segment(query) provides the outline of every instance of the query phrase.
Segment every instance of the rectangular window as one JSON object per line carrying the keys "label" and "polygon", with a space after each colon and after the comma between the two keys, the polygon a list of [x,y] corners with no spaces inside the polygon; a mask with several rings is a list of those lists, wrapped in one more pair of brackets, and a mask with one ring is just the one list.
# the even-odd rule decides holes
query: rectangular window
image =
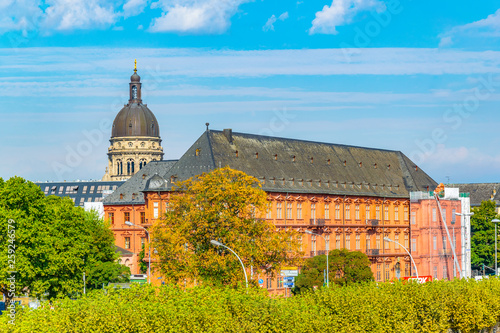
{"label": "rectangular window", "polygon": [[145,237],[141,237],[141,248],[143,248],[144,247],[146,242],[146,238]]}
{"label": "rectangular window", "polygon": [[379,220],[380,220],[380,207],[378,204],[376,207],[376,219]]}
{"label": "rectangular window", "polygon": [[350,208],[351,208],[349,204],[345,206],[346,211],[345,212],[345,218],[346,220],[350,220],[351,219]]}
{"label": "rectangular window", "polygon": [[341,238],[340,234],[337,234],[336,237],[336,249],[340,250],[341,248]]}
{"label": "rectangular window", "polygon": [[64,187],[65,186],[60,186],[59,189],[58,193],[61,194],[63,193]]}
{"label": "rectangular window", "polygon": [[416,223],[416,211],[412,211],[411,214],[411,224],[415,225]]}
{"label": "rectangular window", "polygon": [[91,194],[95,193],[94,192],[95,186],[91,186],[89,192]]}
{"label": "rectangular window", "polygon": [[328,251],[330,250],[330,235],[326,235],[325,238],[325,250]]}
{"label": "rectangular window", "polygon": [[154,202],[153,205],[153,216],[155,219],[158,218],[159,214],[159,204],[158,202]]}
{"label": "rectangular window", "polygon": [[325,203],[324,209],[325,211],[325,219],[330,219],[329,208],[329,203]]}
{"label": "rectangular window", "polygon": [[390,266],[389,264],[385,264],[385,276],[386,274],[385,278],[387,282],[388,281],[390,280]]}
{"label": "rectangular window", "polygon": [[279,288],[283,288],[283,277],[278,277],[277,280],[277,287]]}
{"label": "rectangular window", "polygon": [[409,235],[407,234],[405,234],[404,239],[404,244],[405,248],[408,248],[409,246]]}
{"label": "rectangular window", "polygon": [[356,220],[360,220],[360,205],[355,205],[355,218]]}
{"label": "rectangular window", "polygon": [[410,272],[410,268],[408,263],[405,263],[405,275],[406,277],[410,277],[411,276]]}
{"label": "rectangular window", "polygon": [[335,219],[340,220],[341,216],[340,211],[340,204],[336,204],[335,207]]}
{"label": "rectangular window", "polygon": [[408,206],[404,206],[404,220],[407,221],[409,220],[409,210]]}
{"label": "rectangular window", "polygon": [[376,249],[380,249],[381,248],[380,245],[381,245],[380,242],[380,234],[377,234],[376,237]]}
{"label": "rectangular window", "polygon": [[[391,242],[387,241],[384,240],[384,248],[387,250],[391,249],[390,248],[390,246]],[[388,237],[390,236],[389,234]]]}
{"label": "rectangular window", "polygon": [[446,236],[443,236],[443,240],[442,238],[443,244],[443,250],[446,250],[446,239],[447,241]]}
{"label": "rectangular window", "polygon": [[356,236],[356,250],[361,250],[360,241],[361,243],[361,236],[362,235],[358,234]]}
{"label": "rectangular window", "polygon": [[130,212],[124,212],[124,221],[129,221],[130,223]]}
{"label": "rectangular window", "polygon": [[398,250],[400,249],[400,244],[399,246],[400,239],[400,235],[398,234],[395,235],[395,241],[398,243],[394,243],[395,249]]}
{"label": "rectangular window", "polygon": [[110,213],[112,212],[108,213],[108,219],[109,223],[113,225],[114,223],[114,213]]}
{"label": "rectangular window", "polygon": [[272,217],[272,202],[268,202],[267,207],[266,217],[267,219],[271,219]]}
{"label": "rectangular window", "polygon": [[437,210],[436,208],[432,208],[432,220],[433,222],[437,222]]}
{"label": "rectangular window", "polygon": [[297,219],[302,219],[302,205],[301,203],[297,203]]}
{"label": "rectangular window", "polygon": [[141,224],[145,224],[146,220],[145,219],[145,212],[140,212],[140,222]]}
{"label": "rectangular window", "polygon": [[82,192],[82,194],[86,194],[87,192],[87,186],[84,186]]}
{"label": "rectangular window", "polygon": [[443,220],[446,225],[447,219],[446,215],[447,211],[446,213],[446,208],[443,208],[442,210]]}
{"label": "rectangular window", "polygon": [[417,250],[417,245],[415,237],[414,239],[413,237],[411,241],[412,243],[411,250],[412,252],[416,252]]}
{"label": "rectangular window", "polygon": [[130,237],[125,237],[125,249],[130,249]]}
{"label": "rectangular window", "polygon": [[443,274],[442,278],[444,279],[448,279],[448,277],[446,265],[444,265],[443,268]]}
{"label": "rectangular window", "polygon": [[287,203],[286,206],[287,206],[286,211],[286,218],[289,219],[293,219],[292,211],[293,207],[292,203]]}
{"label": "rectangular window", "polygon": [[377,281],[381,281],[381,264],[377,264]]}
{"label": "rectangular window", "polygon": [[316,219],[316,205],[317,204],[313,203],[311,205],[311,219]]}
{"label": "rectangular window", "polygon": [[434,275],[433,273],[433,278],[436,279],[438,278],[438,267],[436,266],[433,267],[433,271]]}
{"label": "rectangular window", "polygon": [[315,256],[316,254],[317,249],[316,244],[316,237],[315,235],[311,235],[311,248],[312,254],[310,255]]}
{"label": "rectangular window", "polygon": [[384,219],[385,221],[389,221],[389,208],[390,207],[386,206],[384,208]]}
{"label": "rectangular window", "polygon": [[366,235],[366,241],[365,239],[366,245],[366,250],[370,250],[371,248],[371,239],[369,234]]}
{"label": "rectangular window", "polygon": [[370,208],[369,204],[368,206],[367,204],[365,207],[365,219],[371,219]]}
{"label": "rectangular window", "polygon": [[456,215],[456,209],[452,209],[452,218],[451,222],[454,223],[455,223],[456,219],[455,217]]}
{"label": "rectangular window", "polygon": [[436,250],[437,250],[437,236],[433,236],[433,249]]}
{"label": "rectangular window", "polygon": [[348,250],[352,249],[351,248],[351,239],[349,234],[347,234],[346,237],[346,244],[345,248]]}
{"label": "rectangular window", "polygon": [[282,219],[282,204],[281,202],[277,202],[277,219]]}
{"label": "rectangular window", "polygon": [[399,206],[395,206],[394,209],[394,217],[395,221],[399,221]]}
{"label": "rectangular window", "polygon": [[267,289],[271,289],[272,287],[272,280],[271,278],[267,278],[266,281],[266,287]]}

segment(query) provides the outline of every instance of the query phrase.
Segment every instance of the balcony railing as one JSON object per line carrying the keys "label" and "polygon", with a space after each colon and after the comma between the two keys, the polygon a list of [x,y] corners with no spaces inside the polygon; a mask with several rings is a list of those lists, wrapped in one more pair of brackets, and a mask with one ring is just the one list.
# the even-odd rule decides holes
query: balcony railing
{"label": "balcony railing", "polygon": [[367,255],[370,256],[376,256],[380,255],[380,249],[368,249],[367,251]]}
{"label": "balcony railing", "polygon": [[367,219],[366,222],[367,225],[378,226],[379,224],[379,220],[377,219]]}
{"label": "balcony railing", "polygon": [[310,219],[310,224],[313,225],[325,225],[325,219]]}

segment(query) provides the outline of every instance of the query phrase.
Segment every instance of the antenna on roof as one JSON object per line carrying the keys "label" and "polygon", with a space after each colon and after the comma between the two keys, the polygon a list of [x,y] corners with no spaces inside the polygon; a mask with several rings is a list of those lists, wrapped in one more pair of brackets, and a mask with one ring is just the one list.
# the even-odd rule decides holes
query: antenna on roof
{"label": "antenna on roof", "polygon": [[207,122],[206,124],[205,122],[206,128],[207,132],[209,129],[209,125],[211,125]]}

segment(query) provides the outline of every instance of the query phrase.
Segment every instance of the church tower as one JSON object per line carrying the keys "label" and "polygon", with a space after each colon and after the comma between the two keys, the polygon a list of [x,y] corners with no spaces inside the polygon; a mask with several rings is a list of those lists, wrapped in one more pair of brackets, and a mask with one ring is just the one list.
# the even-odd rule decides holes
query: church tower
{"label": "church tower", "polygon": [[147,164],[152,161],[162,160],[164,154],[161,145],[161,141],[158,123],[154,115],[149,109],[146,104],[142,104],[141,93],[141,86],[140,77],[137,73],[137,67],[135,62],[134,73],[129,84],[129,102],[121,110],[117,115],[113,122],[110,143],[108,150],[108,160],[109,164],[102,181],[125,180],[129,178]]}

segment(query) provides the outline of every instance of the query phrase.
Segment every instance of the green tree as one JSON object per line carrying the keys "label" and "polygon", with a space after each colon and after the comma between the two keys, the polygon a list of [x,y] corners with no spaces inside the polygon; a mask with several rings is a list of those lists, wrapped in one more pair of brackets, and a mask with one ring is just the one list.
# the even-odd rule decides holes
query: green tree
{"label": "green tree", "polygon": [[[6,181],[0,180],[0,290],[9,299],[11,286],[15,289],[15,294],[28,293],[33,296],[47,294],[49,298],[81,292],[83,288],[83,273],[96,272],[102,263],[109,262],[115,264],[116,257],[113,236],[109,228],[95,212],[85,212],[81,207],[75,207],[71,199],[52,196],[46,197],[38,186],[19,177],[14,177]],[[93,285],[91,276],[88,282],[90,287]]]}
{"label": "green tree", "polygon": [[[343,249],[330,251],[328,256],[330,285],[335,284],[342,286],[349,285],[353,283],[365,282],[374,280],[373,274],[370,267],[370,262],[366,254],[359,251],[350,251]],[[293,292],[297,294],[305,290],[310,290],[315,286],[320,287],[327,284],[324,278],[324,271],[326,271],[326,255],[320,255],[307,259],[299,275],[296,279],[295,286]]]}
{"label": "green tree", "polygon": [[490,267],[494,267],[495,233],[495,225],[491,221],[496,218],[498,218],[495,207],[495,203],[491,201],[483,201],[479,207],[471,208],[474,214],[471,218],[471,261],[473,269],[482,269],[482,263]]}
{"label": "green tree", "polygon": [[208,284],[221,285],[235,285],[244,280],[241,266],[237,258],[224,248],[211,245],[210,240],[218,241],[234,250],[241,258],[248,270],[252,264],[254,269],[273,276],[285,265],[295,265],[301,262],[300,245],[296,232],[291,230],[278,230],[273,224],[262,219],[267,209],[267,196],[257,179],[242,172],[225,167],[198,176],[178,184],[171,195],[166,215],[154,225],[152,232],[153,245],[158,253],[159,261],[158,268],[162,273],[167,283],[183,284],[185,280],[190,281],[203,281]]}
{"label": "green tree", "polygon": [[141,274],[146,274],[146,273],[148,269],[148,264],[144,261],[145,255],[145,244],[143,244],[141,250],[139,254],[139,269]]}

